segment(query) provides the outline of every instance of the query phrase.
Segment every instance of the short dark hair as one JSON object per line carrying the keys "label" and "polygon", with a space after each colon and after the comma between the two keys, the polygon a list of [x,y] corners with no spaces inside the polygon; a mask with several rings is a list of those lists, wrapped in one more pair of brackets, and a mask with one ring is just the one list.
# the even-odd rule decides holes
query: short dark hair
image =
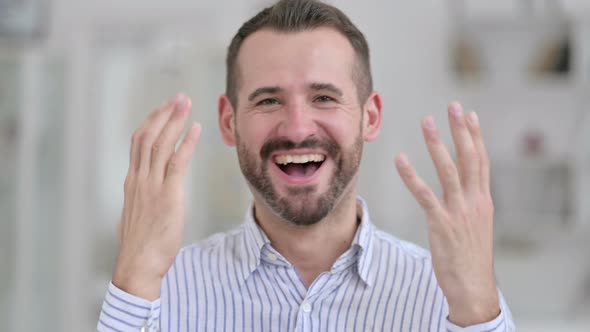
{"label": "short dark hair", "polygon": [[241,26],[229,45],[226,63],[226,94],[231,104],[237,109],[237,93],[239,82],[239,69],[237,63],[238,52],[244,40],[250,35],[263,28],[269,28],[284,32],[299,32],[321,27],[329,27],[335,29],[346,37],[351,44],[356,54],[356,62],[352,73],[357,89],[358,98],[361,104],[365,101],[373,90],[370,67],[369,50],[368,44],[364,36],[343,12],[333,6],[314,0],[281,0],[272,6],[264,9]]}

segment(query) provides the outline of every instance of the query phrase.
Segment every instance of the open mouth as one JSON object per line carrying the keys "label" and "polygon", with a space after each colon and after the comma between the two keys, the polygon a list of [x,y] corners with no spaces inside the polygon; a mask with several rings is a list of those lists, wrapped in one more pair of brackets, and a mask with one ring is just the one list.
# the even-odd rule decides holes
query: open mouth
{"label": "open mouth", "polygon": [[322,154],[301,154],[297,155],[284,154],[274,156],[274,162],[283,174],[294,180],[304,180],[311,179],[316,172],[317,172],[324,162],[326,158],[326,156]]}

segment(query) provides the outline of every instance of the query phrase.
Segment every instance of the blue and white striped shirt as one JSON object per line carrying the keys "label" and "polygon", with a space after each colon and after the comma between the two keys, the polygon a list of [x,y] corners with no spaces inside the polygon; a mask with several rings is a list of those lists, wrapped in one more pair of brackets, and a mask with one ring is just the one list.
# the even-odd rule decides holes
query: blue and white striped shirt
{"label": "blue and white striped shirt", "polygon": [[359,199],[363,209],[361,221],[351,247],[337,259],[330,271],[321,273],[308,289],[304,284],[291,264],[273,248],[268,238],[254,220],[251,208],[242,226],[228,233],[215,235],[205,240],[181,250],[162,284],[161,299],[151,302],[126,293],[110,283],[102,308],[97,328],[98,331],[343,331],[464,331],[490,332],[514,331],[515,327],[508,307],[500,293],[501,314],[492,321],[464,328],[454,325],[447,319],[448,305],[434,275],[429,253],[424,249],[379,230],[371,223],[365,203]]}

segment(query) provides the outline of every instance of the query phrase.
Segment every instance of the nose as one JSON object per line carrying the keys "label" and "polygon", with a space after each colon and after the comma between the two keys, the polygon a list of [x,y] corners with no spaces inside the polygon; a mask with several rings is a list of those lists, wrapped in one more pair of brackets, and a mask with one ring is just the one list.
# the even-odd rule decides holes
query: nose
{"label": "nose", "polygon": [[312,108],[308,106],[303,102],[297,102],[289,105],[283,109],[281,121],[278,128],[278,135],[289,139],[295,142],[301,142],[317,133],[317,124],[314,117],[314,113]]}

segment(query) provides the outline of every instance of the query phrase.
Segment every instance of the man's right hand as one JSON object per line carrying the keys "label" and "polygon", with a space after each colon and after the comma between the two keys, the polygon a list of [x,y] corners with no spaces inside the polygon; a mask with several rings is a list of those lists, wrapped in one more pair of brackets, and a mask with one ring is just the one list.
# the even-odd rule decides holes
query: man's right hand
{"label": "man's right hand", "polygon": [[159,298],[162,279],[173,263],[180,249],[183,237],[185,206],[184,180],[188,164],[200,136],[201,126],[197,123],[192,124],[179,147],[175,151],[175,146],[181,135],[191,109],[191,101],[187,96],[181,94],[151,113],[142,126],[132,135],[129,170],[124,185],[124,205],[119,230],[120,249],[112,282],[117,287],[133,295],[152,301]]}

